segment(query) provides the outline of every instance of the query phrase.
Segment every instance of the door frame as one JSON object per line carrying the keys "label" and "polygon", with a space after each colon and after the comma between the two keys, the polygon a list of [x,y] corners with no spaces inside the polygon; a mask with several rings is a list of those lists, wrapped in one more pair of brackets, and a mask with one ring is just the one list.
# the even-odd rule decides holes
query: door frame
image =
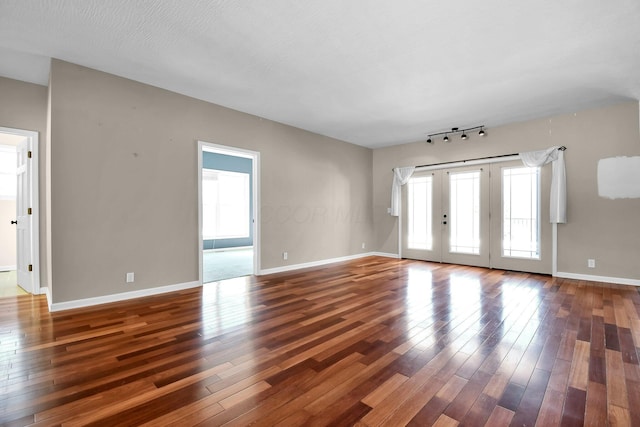
{"label": "door frame", "polygon": [[31,153],[31,165],[27,176],[29,180],[29,184],[31,196],[30,205],[32,209],[31,222],[31,248],[30,255],[32,268],[31,287],[27,291],[33,294],[39,294],[43,293],[40,281],[40,236],[39,223],[40,219],[39,198],[39,136],[38,132],[14,128],[0,127],[0,133],[8,134],[23,137],[28,140],[28,146]]}
{"label": "door frame", "polygon": [[[458,167],[479,165],[497,163],[508,162],[521,159],[519,155],[512,155],[508,156],[504,156],[467,161],[447,162],[431,166],[424,166],[415,168],[414,173],[435,170],[439,170]],[[558,251],[557,240],[557,224],[552,222],[551,235],[552,242],[551,265],[551,273],[553,277],[557,276],[557,255]],[[398,235],[398,254],[399,258],[403,259],[402,248],[402,237],[403,233],[402,214],[402,203],[400,203],[400,210],[398,218],[398,225],[397,229]]]}
{"label": "door frame", "polygon": [[259,173],[260,169],[260,152],[198,140],[198,166],[197,170],[198,202],[198,239],[199,273],[199,284],[203,285],[203,249],[202,244],[203,240],[202,225],[202,186],[203,152],[209,152],[252,159],[252,186],[253,190],[252,194],[253,232],[253,275],[258,275],[260,271],[260,223],[259,219],[260,187]]}

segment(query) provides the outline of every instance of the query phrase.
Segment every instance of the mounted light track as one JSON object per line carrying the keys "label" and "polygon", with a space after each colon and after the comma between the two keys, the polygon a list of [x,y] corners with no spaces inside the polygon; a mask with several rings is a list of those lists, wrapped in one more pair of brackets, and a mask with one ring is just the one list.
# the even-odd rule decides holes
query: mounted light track
{"label": "mounted light track", "polygon": [[478,126],[462,129],[455,127],[451,128],[451,130],[437,133],[429,134],[426,142],[430,144],[434,144],[432,136],[433,137],[441,135],[445,135],[443,139],[444,142],[450,142],[449,134],[455,134],[459,133],[461,134],[460,138],[463,140],[469,139],[468,131],[472,131],[480,128],[478,135],[483,137],[487,134],[484,129],[485,125],[480,125],[482,126]]}

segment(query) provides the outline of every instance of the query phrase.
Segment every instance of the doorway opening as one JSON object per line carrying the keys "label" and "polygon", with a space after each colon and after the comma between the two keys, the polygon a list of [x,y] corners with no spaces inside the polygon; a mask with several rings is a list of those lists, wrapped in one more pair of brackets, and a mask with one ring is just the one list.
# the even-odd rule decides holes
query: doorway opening
{"label": "doorway opening", "polygon": [[38,177],[38,133],[31,131],[0,127],[0,296],[14,296],[28,293],[37,294],[41,293],[39,275],[39,234]]}
{"label": "doorway opening", "polygon": [[198,158],[199,164],[199,225],[200,283],[208,283],[255,274],[259,271],[258,218],[257,220],[259,153],[200,141]]}

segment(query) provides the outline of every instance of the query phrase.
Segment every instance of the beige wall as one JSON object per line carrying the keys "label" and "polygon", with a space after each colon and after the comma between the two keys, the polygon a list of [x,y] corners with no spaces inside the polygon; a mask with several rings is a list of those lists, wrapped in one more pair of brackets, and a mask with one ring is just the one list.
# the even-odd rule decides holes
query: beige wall
{"label": "beige wall", "polygon": [[8,267],[16,265],[16,226],[9,222],[16,219],[16,204],[15,200],[0,200],[0,267]]}
{"label": "beige wall", "polygon": [[[50,79],[51,131],[51,246],[53,303],[62,302],[198,280],[197,178],[197,139],[261,152],[261,249],[263,269],[351,255],[372,250],[373,243],[372,218],[372,151],[122,78],[60,61],[53,60]],[[125,272],[135,272],[135,284],[125,284]],[[282,251],[290,253],[287,261],[282,260]]]}
{"label": "beige wall", "polygon": [[0,77],[0,126],[39,132],[39,182],[40,192],[39,203],[41,210],[39,221],[40,233],[40,285],[44,287],[48,286],[46,251],[46,226],[44,208],[46,204],[45,187],[45,174],[46,144],[45,137],[46,133],[47,87]]}
{"label": "beige wall", "polygon": [[[398,166],[410,166],[519,152],[546,148],[555,145],[566,145],[566,156],[568,199],[568,224],[558,225],[558,271],[563,272],[640,280],[640,199],[626,199],[612,200],[599,197],[597,190],[597,161],[607,157],[640,155],[640,147],[638,102],[629,102],[613,106],[489,129],[484,139],[474,135],[464,143],[455,136],[448,145],[439,139],[432,145],[420,142],[373,150],[374,226],[378,247],[381,252],[398,253],[397,236],[397,220],[388,215],[392,175],[391,168]],[[587,258],[596,259],[596,269],[587,268]]]}
{"label": "beige wall", "polygon": [[[558,227],[559,272],[640,279],[638,256],[640,200],[611,200],[597,197],[596,162],[604,157],[640,155],[638,102],[631,102],[593,110],[489,129],[487,137],[428,146],[423,142],[370,150],[135,82],[54,59],[48,97],[46,87],[0,78],[0,126],[39,131],[40,137],[41,208],[47,207],[52,241],[46,242],[45,216],[41,215],[41,286],[51,286],[55,303],[198,280],[197,202],[197,139],[261,152],[261,233],[262,269],[266,269],[374,251],[397,253],[397,221],[388,215],[392,167],[449,161],[566,145],[569,223]],[[48,99],[50,103],[51,157],[45,147]],[[124,274],[130,270],[136,272],[136,283],[125,285]],[[587,257],[596,259],[596,269],[586,268]],[[282,260],[282,251],[290,253],[287,261]],[[48,281],[47,266],[54,281]]]}

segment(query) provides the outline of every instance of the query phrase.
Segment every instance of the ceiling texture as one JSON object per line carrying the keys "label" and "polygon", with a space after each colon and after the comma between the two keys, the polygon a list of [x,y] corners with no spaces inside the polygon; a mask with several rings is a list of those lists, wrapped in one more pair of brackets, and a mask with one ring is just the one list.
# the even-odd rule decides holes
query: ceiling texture
{"label": "ceiling texture", "polygon": [[1,0],[0,5],[0,76],[47,85],[51,57],[125,77],[334,138],[372,148],[423,140],[427,134],[480,125],[494,126],[640,98],[640,0],[542,0],[522,2],[503,0],[468,1],[402,0],[253,0]]}

